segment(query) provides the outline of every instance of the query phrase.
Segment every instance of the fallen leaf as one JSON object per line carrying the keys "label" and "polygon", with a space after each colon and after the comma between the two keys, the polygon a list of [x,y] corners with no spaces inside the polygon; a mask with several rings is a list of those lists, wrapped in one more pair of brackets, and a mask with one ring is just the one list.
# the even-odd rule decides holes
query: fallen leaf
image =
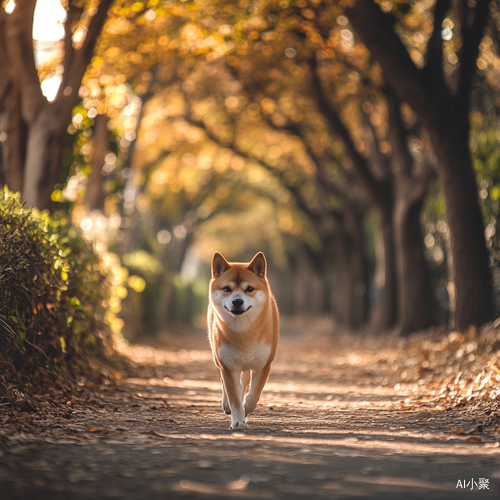
{"label": "fallen leaf", "polygon": [[95,426],[91,428],[90,431],[92,433],[101,432],[101,429],[97,426]]}
{"label": "fallen leaf", "polygon": [[482,439],[479,437],[473,436],[469,436],[471,437],[467,438],[467,442],[474,443],[478,443],[482,442]]}
{"label": "fallen leaf", "polygon": [[490,361],[488,361],[487,365],[498,374],[500,374],[500,370],[495,364]]}

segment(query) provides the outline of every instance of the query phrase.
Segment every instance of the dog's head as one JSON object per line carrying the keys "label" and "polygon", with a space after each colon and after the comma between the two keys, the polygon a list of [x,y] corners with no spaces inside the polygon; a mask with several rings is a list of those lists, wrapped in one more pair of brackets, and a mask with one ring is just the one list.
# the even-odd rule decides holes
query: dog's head
{"label": "dog's head", "polygon": [[262,311],[268,301],[269,289],[266,273],[267,266],[264,254],[260,252],[248,263],[229,263],[221,254],[216,252],[212,260],[212,279],[210,283],[210,291],[211,301],[219,316],[227,322],[233,325],[237,322],[251,323]]}

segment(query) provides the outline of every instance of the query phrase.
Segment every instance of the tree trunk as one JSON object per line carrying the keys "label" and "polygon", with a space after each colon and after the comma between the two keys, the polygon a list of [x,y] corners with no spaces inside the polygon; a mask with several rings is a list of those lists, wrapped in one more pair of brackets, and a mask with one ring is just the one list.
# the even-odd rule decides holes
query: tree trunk
{"label": "tree trunk", "polygon": [[331,260],[331,256],[334,255],[330,253],[330,257],[329,262],[325,263],[323,271],[321,278],[322,282],[322,289],[321,302],[319,310],[319,314],[331,314],[334,303],[334,269]]}
{"label": "tree trunk", "polygon": [[421,164],[417,164],[408,147],[408,135],[401,113],[401,103],[392,88],[385,86],[384,91],[386,96],[388,109],[388,134],[392,144],[391,167],[393,178],[394,196],[393,215],[395,252],[396,256],[398,295],[398,327],[400,334],[405,335],[431,326],[435,319],[435,304],[428,265],[425,256],[420,218],[423,202],[427,193],[432,170],[429,160],[425,157]]}
{"label": "tree trunk", "polygon": [[348,326],[354,329],[358,329],[367,322],[369,309],[368,304],[368,287],[369,277],[368,264],[365,249],[364,227],[363,223],[364,217],[364,212],[350,213],[348,228],[349,232],[347,262],[350,276],[349,307]]}
{"label": "tree trunk", "polygon": [[445,201],[447,220],[449,228],[455,298],[455,310],[451,326],[458,328],[466,328],[472,324],[480,325],[489,321],[494,317],[493,294],[491,276],[489,268],[489,258],[485,243],[484,226],[477,193],[477,185],[468,144],[468,134],[456,119],[454,123],[449,123],[448,127],[441,127],[430,134],[436,156],[440,165],[439,175]]}
{"label": "tree trunk", "polygon": [[27,128],[25,123],[21,115],[19,89],[12,89],[9,94],[9,98],[4,100],[3,110],[0,114],[0,133],[5,133],[5,138],[2,144],[2,155],[4,179],[8,187],[11,191],[18,192],[22,190],[24,174],[24,165],[26,152]]}
{"label": "tree trunk", "polygon": [[98,115],[95,119],[93,133],[93,151],[91,165],[91,171],[87,179],[86,202],[89,211],[97,210],[104,211],[105,196],[104,187],[104,177],[102,173],[102,169],[105,163],[105,158],[108,151],[110,143],[109,139],[108,120],[106,116],[102,115]]}
{"label": "tree trunk", "polygon": [[333,311],[335,319],[344,326],[348,326],[349,311],[349,303],[348,299],[351,295],[351,285],[350,274],[347,263],[348,257],[348,247],[346,234],[343,232],[338,235],[336,243],[336,247],[333,253],[334,277]]}
{"label": "tree trunk", "polygon": [[351,234],[344,232],[337,236],[337,248],[335,254],[335,275],[336,277],[334,285],[334,312],[335,316],[340,323],[350,329],[355,330],[366,324],[368,317],[368,274],[366,257],[364,251],[364,245],[359,241],[353,238]]}
{"label": "tree trunk", "polygon": [[383,244],[383,250],[384,282],[379,284],[379,298],[378,315],[376,323],[378,327],[382,330],[393,328],[396,324],[398,318],[397,281],[396,264],[394,244],[394,230],[392,218],[392,212],[379,211],[381,236]]}
{"label": "tree trunk", "polygon": [[398,199],[395,206],[394,219],[394,230],[397,268],[399,319],[398,328],[401,335],[407,335],[411,333],[431,326],[435,320],[435,309],[429,269],[425,257],[420,219],[423,199],[413,203],[409,203],[404,199]]}
{"label": "tree trunk", "polygon": [[54,126],[55,121],[51,113],[45,110],[41,112],[29,127],[27,144],[23,186],[23,198],[29,206],[36,207],[41,210],[50,209],[52,205],[51,194],[58,181],[61,161],[62,143],[61,136],[63,131]]}
{"label": "tree trunk", "polygon": [[358,329],[366,323],[368,318],[368,302],[367,298],[368,294],[367,279],[367,267],[366,258],[364,255],[364,248],[356,244],[353,244],[348,258],[348,262],[350,278],[350,288],[348,297],[350,302],[348,309],[348,326],[353,329]]}

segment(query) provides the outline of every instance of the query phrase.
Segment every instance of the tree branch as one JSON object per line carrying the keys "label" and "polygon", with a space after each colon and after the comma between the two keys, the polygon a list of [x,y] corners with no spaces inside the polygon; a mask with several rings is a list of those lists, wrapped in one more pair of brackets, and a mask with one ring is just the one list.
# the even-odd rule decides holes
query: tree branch
{"label": "tree branch", "polygon": [[430,115],[428,94],[423,80],[421,71],[416,67],[403,43],[394,30],[391,18],[383,12],[373,0],[358,0],[353,6],[346,9],[345,12],[354,28],[370,52],[382,68],[386,80],[396,91],[401,99],[409,104],[419,116]]}
{"label": "tree branch", "polygon": [[489,8],[490,0],[476,0],[475,7],[469,7],[467,0],[460,0],[460,5],[462,9],[461,26],[462,46],[459,55],[460,66],[458,80],[458,87],[456,99],[457,104],[466,116],[470,107],[470,99],[473,80],[476,74],[476,62],[479,52],[479,47],[489,15]]}
{"label": "tree branch", "polygon": [[371,174],[380,182],[387,182],[390,176],[390,167],[388,158],[380,150],[380,142],[376,135],[376,131],[370,120],[370,116],[361,109],[360,112],[361,122],[364,134],[364,138],[365,142],[368,146],[370,159],[369,164],[373,165],[369,172],[376,172]]}
{"label": "tree branch", "polygon": [[34,57],[32,32],[33,28],[33,23],[36,0],[17,0],[15,8],[11,15],[6,17],[5,21],[6,27],[6,32],[7,48],[9,60],[15,82],[21,89],[21,110],[24,121],[31,124],[35,119],[40,109],[47,100],[42,94]]}
{"label": "tree branch", "polygon": [[86,35],[82,45],[79,49],[73,49],[71,60],[67,71],[64,72],[63,79],[56,97],[55,102],[59,109],[62,116],[66,117],[67,113],[70,112],[74,105],[78,100],[78,92],[81,82],[92,57],[99,36],[106,20],[108,11],[114,0],[100,0],[97,10],[90,21],[88,26]]}
{"label": "tree branch", "polygon": [[446,14],[450,8],[451,4],[451,0],[437,0],[434,9],[434,24],[432,34],[427,43],[426,60],[424,68],[424,72],[431,78],[434,78],[442,80],[443,76],[442,66],[443,54],[442,25]]}
{"label": "tree branch", "polygon": [[394,182],[396,186],[396,196],[405,199],[407,203],[411,204],[421,199],[426,195],[429,182],[433,174],[428,153],[426,154],[422,162],[418,164],[411,154],[408,145],[408,138],[409,134],[403,122],[400,109],[400,102],[395,93],[390,87],[386,87],[384,91],[387,101],[389,120],[389,135],[391,142],[393,151],[392,158],[392,168],[394,176]]}
{"label": "tree branch", "polygon": [[397,177],[403,177],[407,179],[411,177],[414,160],[408,148],[408,134],[401,116],[400,105],[400,101],[391,87],[386,86],[383,91],[386,97],[388,110],[388,130],[393,152],[393,169]]}
{"label": "tree branch", "polygon": [[247,160],[253,161],[266,170],[271,173],[274,177],[278,178],[280,182],[292,195],[299,208],[309,217],[313,220],[318,220],[319,214],[314,211],[308,204],[300,191],[299,187],[288,182],[285,177],[284,173],[272,167],[261,160],[254,157],[237,146],[234,141],[229,145],[221,141],[218,136],[209,129],[203,121],[193,119],[189,112],[185,116],[186,121],[192,125],[202,129],[206,134],[208,139],[222,147],[229,149],[239,156]]}
{"label": "tree branch", "polygon": [[368,166],[368,162],[357,150],[350,134],[348,130],[341,120],[337,112],[324,94],[321,82],[315,70],[317,64],[315,60],[310,60],[309,65],[310,65],[312,82],[312,97],[316,102],[318,112],[323,116],[333,133],[337,135],[342,141],[347,155],[351,160],[355,171],[361,183],[376,203],[385,205],[387,201],[387,186],[375,179]]}
{"label": "tree branch", "polygon": [[347,216],[352,218],[352,214],[363,212],[366,208],[366,204],[354,199],[352,195],[344,185],[338,182],[330,175],[326,171],[323,165],[322,159],[317,155],[303,134],[299,126],[295,124],[289,124],[282,127],[276,126],[266,115],[264,118],[271,128],[277,131],[286,132],[290,133],[301,142],[307,154],[316,167],[316,174],[315,185],[322,207],[323,212],[330,215],[339,223],[345,224],[346,217],[340,212],[329,207],[325,198],[325,194],[333,195],[341,200],[343,209],[351,215]]}
{"label": "tree branch", "polygon": [[8,67],[9,68],[8,56],[6,50],[6,41],[5,37],[6,21],[7,15],[4,10],[4,9],[0,7],[0,68],[2,68],[2,71],[0,71],[0,109],[3,107],[5,98],[7,96],[10,84]]}
{"label": "tree branch", "polygon": [[64,61],[63,82],[64,80],[64,75],[67,75],[70,70],[71,64],[73,57],[74,53],[73,36],[73,28],[80,19],[84,11],[83,7],[77,6],[70,2],[68,10],[66,19],[64,25],[65,30],[64,45]]}

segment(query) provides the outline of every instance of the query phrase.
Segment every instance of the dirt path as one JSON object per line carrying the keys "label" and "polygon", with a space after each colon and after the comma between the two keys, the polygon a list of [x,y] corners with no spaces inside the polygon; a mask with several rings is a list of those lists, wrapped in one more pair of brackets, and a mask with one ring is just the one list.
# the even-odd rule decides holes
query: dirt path
{"label": "dirt path", "polygon": [[[244,433],[228,431],[230,420],[220,409],[220,385],[204,333],[177,334],[165,339],[169,348],[135,347],[129,352],[133,358],[149,364],[140,377],[122,380],[115,386],[102,386],[89,401],[70,400],[65,414],[47,404],[46,412],[34,414],[29,433],[17,431],[13,420],[0,416],[0,499],[185,499],[194,498],[303,499],[368,498],[392,499],[413,498],[449,499],[464,498],[500,498],[500,426],[476,413],[454,410],[441,412],[435,403],[411,405],[426,388],[400,383],[391,366],[395,359],[404,365],[392,343],[376,338],[333,336],[329,322],[310,324],[294,322],[284,327],[278,355],[260,405],[249,419],[250,429]],[[470,429],[467,434],[452,434],[456,428]],[[482,423],[481,434],[472,431]],[[480,488],[481,482],[490,488]]]}

